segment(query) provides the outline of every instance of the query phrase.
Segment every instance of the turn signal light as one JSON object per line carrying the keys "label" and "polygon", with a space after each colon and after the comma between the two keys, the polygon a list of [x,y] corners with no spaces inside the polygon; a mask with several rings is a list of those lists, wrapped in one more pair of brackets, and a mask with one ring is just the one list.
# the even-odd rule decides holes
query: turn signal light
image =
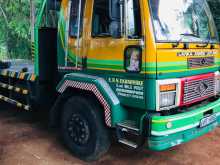
{"label": "turn signal light", "polygon": [[177,90],[176,89],[176,84],[166,84],[164,85],[160,85],[160,92],[173,91]]}

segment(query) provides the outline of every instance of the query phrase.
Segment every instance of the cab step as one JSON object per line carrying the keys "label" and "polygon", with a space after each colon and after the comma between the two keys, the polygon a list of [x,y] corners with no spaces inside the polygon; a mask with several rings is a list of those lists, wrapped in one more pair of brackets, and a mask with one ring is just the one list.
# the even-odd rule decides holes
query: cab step
{"label": "cab step", "polygon": [[122,139],[118,140],[118,142],[127,146],[135,149],[138,148],[138,145],[135,143],[131,141],[125,139]]}
{"label": "cab step", "polygon": [[139,128],[138,128],[136,123],[134,121],[130,121],[128,120],[121,123],[118,123],[117,126],[123,129],[123,131],[132,133],[138,135],[139,133]]}
{"label": "cab step", "polygon": [[135,121],[125,120],[127,121],[125,121],[121,123],[117,123],[116,128],[116,130],[118,142],[127,146],[134,149],[140,148],[144,144],[143,139],[137,124]]}
{"label": "cab step", "polygon": [[27,111],[30,111],[31,109],[32,108],[28,105],[22,104],[22,103],[7,97],[2,95],[0,95],[0,101],[3,101],[16,106],[20,108],[22,108]]}
{"label": "cab step", "polygon": [[17,93],[23,94],[24,95],[28,95],[29,93],[30,92],[26,89],[14,86],[4,83],[0,82],[0,88],[2,88],[8,90],[13,91]]}

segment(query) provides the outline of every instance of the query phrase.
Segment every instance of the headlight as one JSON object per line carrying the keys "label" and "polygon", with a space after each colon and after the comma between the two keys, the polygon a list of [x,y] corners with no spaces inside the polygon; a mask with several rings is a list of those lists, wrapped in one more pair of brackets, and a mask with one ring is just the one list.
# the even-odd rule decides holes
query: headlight
{"label": "headlight", "polygon": [[169,92],[164,92],[160,93],[160,108],[169,107],[175,105],[176,95],[176,91],[173,91]]}
{"label": "headlight", "polygon": [[168,110],[175,107],[179,105],[180,95],[180,80],[178,79],[172,79],[168,80],[158,80],[157,83],[157,110]]}
{"label": "headlight", "polygon": [[219,94],[220,94],[220,72],[216,72],[215,75],[215,89],[216,95]]}

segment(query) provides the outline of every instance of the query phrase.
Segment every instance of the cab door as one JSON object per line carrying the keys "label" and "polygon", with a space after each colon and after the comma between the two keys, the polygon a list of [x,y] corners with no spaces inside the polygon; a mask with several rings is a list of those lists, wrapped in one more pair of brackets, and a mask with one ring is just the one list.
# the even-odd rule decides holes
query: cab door
{"label": "cab door", "polygon": [[65,33],[65,40],[66,44],[65,51],[65,67],[71,69],[82,69],[84,64],[83,61],[83,55],[85,50],[84,47],[85,43],[84,34],[84,26],[83,28],[84,20],[84,15],[86,6],[86,0],[69,0],[67,12],[67,17]]}
{"label": "cab door", "polygon": [[144,30],[143,26],[141,22],[141,7],[140,9],[141,0],[126,0],[122,6],[119,5],[118,0],[93,0],[91,26],[90,42],[88,47],[87,66],[88,70],[94,71],[97,73],[101,73],[111,85],[117,95],[122,103],[135,107],[140,106],[144,107],[145,103],[144,90],[144,80],[145,76],[143,66],[144,68],[145,55],[145,51],[143,48],[143,40]]}

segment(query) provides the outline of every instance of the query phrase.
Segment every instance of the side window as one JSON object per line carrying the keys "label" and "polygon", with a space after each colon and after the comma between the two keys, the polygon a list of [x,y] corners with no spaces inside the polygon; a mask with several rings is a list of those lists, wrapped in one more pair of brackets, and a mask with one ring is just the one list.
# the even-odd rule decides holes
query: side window
{"label": "side window", "polygon": [[95,37],[110,36],[109,27],[111,22],[109,14],[109,1],[107,0],[94,0],[93,14],[92,31],[92,36]]}
{"label": "side window", "polygon": [[[80,35],[81,37],[83,26],[82,28],[83,24],[83,17],[85,6],[85,0],[72,0],[71,1],[70,18],[69,33],[70,37],[77,37],[78,27],[79,23],[78,22],[80,16]],[[81,1],[81,12],[79,17],[79,8],[80,10],[79,5],[80,1]]]}
{"label": "side window", "polygon": [[127,36],[130,38],[140,38],[141,36],[141,18],[140,11],[139,0],[127,0],[127,10],[126,8],[127,12]]}

